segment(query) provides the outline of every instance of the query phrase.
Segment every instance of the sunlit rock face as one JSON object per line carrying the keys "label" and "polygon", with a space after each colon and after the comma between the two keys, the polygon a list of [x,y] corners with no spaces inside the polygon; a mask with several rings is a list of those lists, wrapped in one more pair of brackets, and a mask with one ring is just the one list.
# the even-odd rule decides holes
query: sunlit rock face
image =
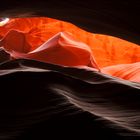
{"label": "sunlit rock face", "polygon": [[16,59],[23,58],[36,60],[64,66],[87,66],[95,68],[104,73],[124,79],[133,81],[138,82],[140,81],[139,75],[140,71],[140,62],[139,64],[140,58],[140,46],[130,42],[114,37],[108,35],[104,35],[92,33],[85,31],[74,25],[70,23],[58,20],[45,17],[38,18],[14,18],[7,21],[4,25],[0,27],[0,33],[1,39],[0,43],[3,48],[11,55],[11,57]]}

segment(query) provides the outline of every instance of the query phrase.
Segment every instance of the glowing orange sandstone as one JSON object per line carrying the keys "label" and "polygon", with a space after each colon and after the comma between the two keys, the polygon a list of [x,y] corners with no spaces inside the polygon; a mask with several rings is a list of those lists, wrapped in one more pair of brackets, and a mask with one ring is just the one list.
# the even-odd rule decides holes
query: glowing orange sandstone
{"label": "glowing orange sandstone", "polygon": [[135,44],[118,38],[105,35],[95,34],[90,33],[83,30],[79,28],[72,24],[54,19],[49,18],[45,18],[39,17],[41,18],[18,18],[12,19],[5,25],[0,27],[0,37],[1,39],[0,46],[4,47],[6,51],[10,53],[12,57],[16,58],[25,58],[38,60],[40,61],[69,66],[76,66],[80,65],[93,67],[98,69],[99,67],[101,70],[101,72],[108,74],[128,80],[140,82],[140,46]]}

